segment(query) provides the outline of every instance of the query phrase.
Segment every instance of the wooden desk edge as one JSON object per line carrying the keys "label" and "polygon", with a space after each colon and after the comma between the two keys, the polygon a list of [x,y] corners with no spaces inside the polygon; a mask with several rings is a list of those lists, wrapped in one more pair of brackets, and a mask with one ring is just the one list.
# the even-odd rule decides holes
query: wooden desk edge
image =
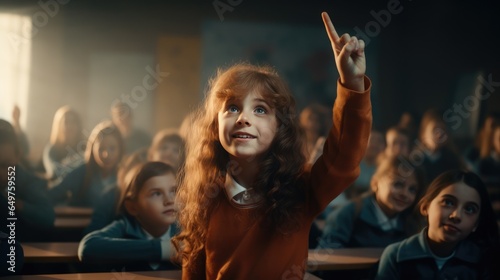
{"label": "wooden desk edge", "polygon": [[372,263],[345,264],[330,264],[326,263],[320,264],[309,264],[308,262],[307,267],[306,266],[307,271],[312,271],[333,270],[355,270],[368,269],[375,265],[377,263],[376,261]]}

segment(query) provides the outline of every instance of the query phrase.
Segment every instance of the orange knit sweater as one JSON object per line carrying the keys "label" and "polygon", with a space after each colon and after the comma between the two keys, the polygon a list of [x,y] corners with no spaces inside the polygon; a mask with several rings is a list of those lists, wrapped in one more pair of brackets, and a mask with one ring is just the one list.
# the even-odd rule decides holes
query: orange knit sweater
{"label": "orange knit sweater", "polygon": [[276,231],[271,231],[263,225],[263,217],[258,215],[260,208],[244,209],[230,202],[230,198],[224,197],[211,214],[204,253],[200,254],[194,262],[183,265],[183,279],[303,279],[308,258],[308,236],[311,225],[315,218],[330,202],[356,179],[359,174],[359,164],[365,152],[371,128],[372,119],[370,97],[371,81],[365,76],[365,92],[354,92],[347,89],[338,82],[338,92],[333,111],[333,125],[325,144],[323,154],[303,176],[307,189],[303,207],[304,211],[300,215],[300,229],[286,234]]}

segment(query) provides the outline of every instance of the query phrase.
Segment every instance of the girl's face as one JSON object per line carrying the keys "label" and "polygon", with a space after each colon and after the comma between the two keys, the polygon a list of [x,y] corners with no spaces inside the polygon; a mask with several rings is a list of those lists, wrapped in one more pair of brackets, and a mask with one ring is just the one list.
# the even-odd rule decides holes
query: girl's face
{"label": "girl's face", "polygon": [[179,167],[180,162],[181,158],[181,148],[179,144],[174,142],[168,141],[163,141],[157,148],[153,153],[151,160],[154,161],[160,161],[170,165],[175,169]]}
{"label": "girl's face", "polygon": [[430,121],[424,129],[423,138],[422,140],[424,145],[430,150],[434,152],[435,151],[442,147],[447,138],[446,129],[445,125],[443,123],[434,121]]}
{"label": "girl's face", "polygon": [[409,139],[404,135],[397,133],[396,131],[390,130],[386,135],[386,141],[387,145],[385,150],[387,155],[391,157],[395,157],[399,155],[408,156],[410,151]]}
{"label": "girl's face", "polygon": [[375,184],[374,189],[376,201],[385,214],[389,217],[392,217],[401,212],[409,208],[415,201],[418,189],[417,182],[413,175],[405,179],[390,175],[384,175]]}
{"label": "girl's face", "polygon": [[492,142],[493,149],[497,156],[500,156],[500,126],[498,126],[494,131],[492,137],[493,137]]}
{"label": "girl's face", "polygon": [[115,168],[118,163],[120,159],[120,152],[119,141],[115,137],[110,135],[106,135],[99,140],[99,137],[93,146],[92,151],[96,162],[100,168],[107,170]]}
{"label": "girl's face", "polygon": [[130,214],[136,218],[144,228],[152,235],[156,237],[163,235],[170,225],[176,221],[177,215],[177,208],[175,203],[176,185],[175,175],[170,173],[159,176],[152,177],[146,181],[137,196],[136,200],[131,201],[132,205],[128,209]]}
{"label": "girl's face", "polygon": [[420,210],[423,215],[428,217],[428,238],[436,243],[457,243],[465,238],[474,231],[477,226],[479,218],[481,203],[479,193],[473,188],[462,182],[457,182],[445,188],[427,205],[423,205]]}
{"label": "girl's face", "polygon": [[276,116],[275,110],[263,99],[261,95],[254,92],[251,92],[240,98],[231,99],[226,101],[218,114],[219,139],[224,149],[229,153],[232,158],[243,159],[253,159],[262,155],[269,149],[277,131],[278,122]]}

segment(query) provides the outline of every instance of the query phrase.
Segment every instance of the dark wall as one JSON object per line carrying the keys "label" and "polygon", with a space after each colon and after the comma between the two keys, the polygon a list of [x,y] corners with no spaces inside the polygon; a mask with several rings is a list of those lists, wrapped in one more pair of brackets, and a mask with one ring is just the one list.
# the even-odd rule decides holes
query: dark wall
{"label": "dark wall", "polygon": [[[223,14],[225,21],[250,21],[321,25],[320,12],[324,10],[329,12],[335,24],[346,27],[359,28],[364,31],[368,25],[377,22],[375,14],[389,10],[388,5],[396,5],[401,12],[392,15],[383,27],[379,21],[380,31],[370,38],[370,44],[378,45],[379,51],[377,69],[370,69],[377,72],[379,99],[373,102],[380,108],[379,119],[375,120],[376,125],[383,127],[394,124],[401,113],[408,110],[421,112],[430,107],[437,107],[444,110],[452,105],[458,81],[462,75],[482,70],[486,77],[491,74],[494,81],[500,80],[498,43],[500,39],[500,27],[497,19],[499,10],[493,6],[493,1],[426,1],[420,0],[324,1],[291,1],[219,0],[225,3],[237,3],[232,10]],[[69,89],[75,79],[86,79],[86,55],[96,50],[124,52],[130,51],[155,52],[158,36],[170,34],[200,35],[200,23],[207,19],[220,20],[214,6],[215,1],[133,1],[71,0],[61,8],[61,18],[48,23],[58,26],[63,37],[61,56],[72,58],[62,62],[64,88]],[[29,14],[41,8],[37,1],[11,1],[0,2],[0,8],[21,11]],[[487,110],[500,110],[497,95],[493,94]],[[79,94],[85,94],[86,89],[81,87],[76,90]]]}

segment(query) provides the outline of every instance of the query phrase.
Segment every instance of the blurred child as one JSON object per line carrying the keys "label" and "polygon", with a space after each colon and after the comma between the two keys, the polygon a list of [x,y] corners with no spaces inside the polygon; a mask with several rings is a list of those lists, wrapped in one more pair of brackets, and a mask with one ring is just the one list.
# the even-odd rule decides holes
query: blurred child
{"label": "blurred child", "polygon": [[496,187],[500,188],[500,122],[494,122],[491,127],[490,133],[484,135],[486,139],[483,143],[483,145],[481,148],[481,160],[479,161],[478,168],[479,173],[487,185]]}
{"label": "blurred child", "polygon": [[157,132],[153,139],[152,143],[148,150],[148,160],[153,161],[161,161],[165,163],[170,165],[176,169],[178,169],[183,165],[184,161],[184,141],[181,137],[175,130],[169,129],[164,129],[158,132]]}
{"label": "blurred child", "polygon": [[120,212],[121,212],[119,203],[124,195],[128,186],[134,178],[138,168],[147,161],[146,157],[147,149],[139,149],[123,159],[118,166],[116,187],[110,189],[101,196],[96,204],[91,218],[91,222],[83,232],[84,235],[96,230],[98,230],[104,227],[120,217]]}
{"label": "blurred child", "polygon": [[364,42],[348,35],[338,36],[327,14],[322,13],[324,23],[330,38],[340,76],[335,104],[333,125],[326,140],[324,152],[310,168],[302,152],[302,140],[295,114],[295,101],[284,81],[270,68],[239,64],[219,73],[213,81],[205,102],[193,124],[197,127],[192,130],[187,141],[187,154],[178,192],[181,232],[174,240],[183,261],[183,279],[278,279],[304,276],[308,245],[308,235],[314,218],[359,175],[358,165],[365,151],[371,125],[370,82],[365,73]]}
{"label": "blurred child", "polygon": [[177,217],[177,208],[175,204],[176,182],[176,169],[162,162],[148,162],[140,167],[135,177],[129,185],[119,205],[123,215],[121,219],[115,221],[101,230],[95,231],[87,235],[81,240],[78,251],[79,259],[84,262],[117,263],[125,264],[126,270],[156,270],[171,267],[167,263],[176,252],[170,240],[177,231],[175,224]]}
{"label": "blurred child", "polygon": [[377,160],[384,151],[385,149],[385,142],[383,133],[376,128],[372,128],[366,152],[359,166],[360,168],[360,174],[351,186],[345,191],[345,195],[346,199],[354,199],[363,193],[370,189],[371,179],[376,170],[377,166]]}
{"label": "blurred child", "polygon": [[418,150],[413,153],[418,152],[423,155],[422,167],[424,168],[427,183],[433,180],[440,174],[448,170],[461,168],[465,167],[462,157],[457,153],[453,144],[452,137],[447,128],[442,118],[442,115],[437,110],[431,109],[424,113],[421,122],[419,133],[420,144],[414,148]]}
{"label": "blurred child", "polygon": [[417,137],[418,130],[418,126],[420,123],[420,118],[417,113],[410,111],[406,111],[401,114],[397,127],[404,129],[409,135],[410,141],[412,144]]}
{"label": "blurred child", "polygon": [[412,172],[402,173],[401,169],[402,161],[394,156],[381,162],[372,178],[371,185],[372,191],[356,199],[332,212],[327,218],[322,238],[319,243],[319,248],[364,247],[383,247],[408,237],[415,233],[420,229],[413,211],[416,203],[423,192],[424,184],[423,171],[416,167]]}
{"label": "blurred child", "polygon": [[33,242],[40,241],[45,241],[48,232],[53,229],[54,224],[55,214],[46,193],[47,182],[26,171],[19,163],[21,154],[17,137],[13,127],[9,122],[0,119],[0,184],[2,187],[0,194],[1,206],[8,205],[13,209],[12,213],[7,207],[2,207],[0,217],[2,219],[0,231],[10,233],[10,229],[6,227],[9,223],[8,218],[16,218],[15,223],[15,232],[16,240]]}
{"label": "blurred child", "polygon": [[20,153],[20,157],[19,164],[23,166],[23,168],[29,171],[34,171],[33,167],[29,160],[30,147],[27,135],[22,129],[20,120],[21,116],[21,111],[19,106],[15,105],[13,109],[12,116],[12,125],[16,134],[19,143]]}
{"label": "blurred child", "polygon": [[305,142],[304,149],[304,154],[306,158],[310,158],[317,145],[319,139],[324,145],[324,139],[328,133],[328,130],[331,126],[331,115],[330,108],[320,104],[316,103],[312,103],[305,107],[301,112],[299,116],[299,123],[304,133],[304,138]]}
{"label": "blurred child", "polygon": [[133,115],[132,108],[128,104],[124,102],[119,101],[114,103],[111,108],[111,115],[113,123],[117,127],[121,134],[124,140],[124,146],[125,154],[129,154],[141,148],[148,147],[151,143],[151,136],[145,131],[134,126],[133,121]]}
{"label": "blurred child", "polygon": [[73,170],[84,163],[84,157],[83,152],[85,148],[85,139],[82,130],[82,124],[79,114],[74,110],[68,106],[63,106],[57,110],[54,116],[50,138],[50,142],[45,148],[43,154],[43,163],[47,179],[51,180],[52,185],[56,185],[61,182],[64,177]]}
{"label": "blurred child", "polygon": [[109,121],[105,121],[98,124],[91,133],[88,140],[85,152],[85,163],[76,168],[63,179],[61,183],[49,190],[49,196],[54,204],[63,203],[67,203],[72,206],[89,207],[95,207],[101,196],[111,189],[116,187],[116,177],[117,167],[123,155],[124,150],[123,141],[120,133],[116,127]]}
{"label": "blurred child", "polygon": [[408,131],[398,126],[390,127],[386,132],[385,139],[386,145],[384,151],[379,156],[376,160],[381,161],[385,159],[383,158],[388,158],[401,156],[404,157],[408,157],[411,149],[411,140],[410,135]]}
{"label": "blurred child", "polygon": [[433,181],[428,188],[426,193],[419,203],[420,214],[427,217],[428,226],[419,233],[403,241],[388,246],[382,254],[378,268],[377,279],[498,279],[498,269],[492,270],[493,262],[497,262],[499,250],[499,234],[492,207],[485,186],[479,177],[473,173],[464,171],[452,170],[442,174]]}

